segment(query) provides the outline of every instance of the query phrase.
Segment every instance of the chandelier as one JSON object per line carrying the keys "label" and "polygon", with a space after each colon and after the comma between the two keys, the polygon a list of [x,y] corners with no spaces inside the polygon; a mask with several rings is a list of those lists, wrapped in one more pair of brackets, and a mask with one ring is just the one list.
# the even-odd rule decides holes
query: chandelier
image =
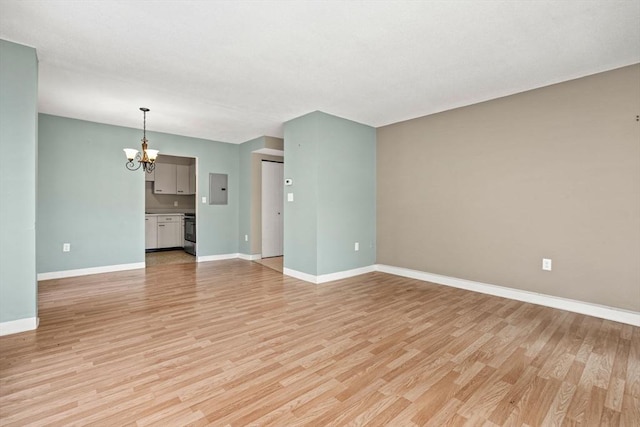
{"label": "chandelier", "polygon": [[[145,172],[150,173],[155,169],[155,161],[160,150],[147,149],[146,128],[146,114],[150,109],[142,107],[140,109],[143,113],[143,124],[144,126],[142,142],[142,154],[135,149],[129,148],[123,149],[127,157],[126,168],[133,171],[138,170],[141,166]],[[138,162],[137,166],[135,165],[134,160]]]}

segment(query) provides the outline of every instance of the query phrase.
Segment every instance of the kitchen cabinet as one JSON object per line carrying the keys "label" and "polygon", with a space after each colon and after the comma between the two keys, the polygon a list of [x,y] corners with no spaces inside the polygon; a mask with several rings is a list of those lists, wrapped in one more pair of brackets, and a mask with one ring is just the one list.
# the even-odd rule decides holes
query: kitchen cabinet
{"label": "kitchen cabinet", "polygon": [[145,215],[145,249],[155,249],[158,247],[157,236],[157,216],[153,215]]}
{"label": "kitchen cabinet", "polygon": [[154,193],[161,194],[177,194],[177,184],[176,175],[177,171],[176,164],[160,163],[156,163],[155,172]]}
{"label": "kitchen cabinet", "polygon": [[154,172],[154,193],[159,194],[195,195],[195,166],[177,164],[157,163]]}
{"label": "kitchen cabinet", "polygon": [[176,193],[181,195],[194,194],[190,193],[189,180],[189,175],[190,171],[188,165],[176,165],[176,189],[177,189]]}
{"label": "kitchen cabinet", "polygon": [[196,193],[196,168],[195,164],[193,164],[189,166],[189,194],[191,194],[195,195]]}
{"label": "kitchen cabinet", "polygon": [[157,215],[157,242],[158,248],[183,247],[182,231],[181,231],[183,215]]}

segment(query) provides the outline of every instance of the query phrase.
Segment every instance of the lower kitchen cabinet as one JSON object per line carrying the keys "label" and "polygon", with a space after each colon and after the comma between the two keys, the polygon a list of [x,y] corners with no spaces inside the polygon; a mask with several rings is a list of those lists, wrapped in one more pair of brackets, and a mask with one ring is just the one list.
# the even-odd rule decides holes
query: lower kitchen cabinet
{"label": "lower kitchen cabinet", "polygon": [[182,233],[181,229],[182,225],[182,215],[162,215],[158,217],[157,232],[158,248],[181,247],[183,246],[183,242],[181,239]]}
{"label": "lower kitchen cabinet", "polygon": [[183,237],[183,215],[145,215],[145,249],[155,249],[166,248],[183,247],[184,238]]}
{"label": "lower kitchen cabinet", "polygon": [[155,249],[158,247],[157,234],[157,217],[153,215],[145,215],[145,249]]}

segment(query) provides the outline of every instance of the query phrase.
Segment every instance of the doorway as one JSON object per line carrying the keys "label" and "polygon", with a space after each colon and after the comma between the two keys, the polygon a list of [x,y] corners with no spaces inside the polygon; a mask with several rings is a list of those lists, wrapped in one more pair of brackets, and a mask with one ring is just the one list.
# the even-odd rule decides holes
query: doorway
{"label": "doorway", "polygon": [[[160,154],[155,164],[155,169],[150,173],[145,173],[145,266],[151,266],[169,264],[194,263],[196,259],[194,250],[195,242],[195,213],[197,208],[196,199],[196,158]],[[191,233],[186,232],[185,224],[191,224]]]}
{"label": "doorway", "polygon": [[262,160],[262,190],[261,211],[262,237],[261,241],[262,249],[262,258],[279,257],[283,256],[283,215],[284,201],[283,196],[284,166],[282,162]]}

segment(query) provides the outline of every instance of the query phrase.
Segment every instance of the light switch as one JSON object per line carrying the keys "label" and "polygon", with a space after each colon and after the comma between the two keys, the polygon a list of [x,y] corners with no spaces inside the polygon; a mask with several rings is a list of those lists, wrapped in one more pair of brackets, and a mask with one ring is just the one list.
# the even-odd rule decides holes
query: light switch
{"label": "light switch", "polygon": [[287,201],[289,202],[293,202],[294,200],[294,194],[292,193],[287,193]]}

